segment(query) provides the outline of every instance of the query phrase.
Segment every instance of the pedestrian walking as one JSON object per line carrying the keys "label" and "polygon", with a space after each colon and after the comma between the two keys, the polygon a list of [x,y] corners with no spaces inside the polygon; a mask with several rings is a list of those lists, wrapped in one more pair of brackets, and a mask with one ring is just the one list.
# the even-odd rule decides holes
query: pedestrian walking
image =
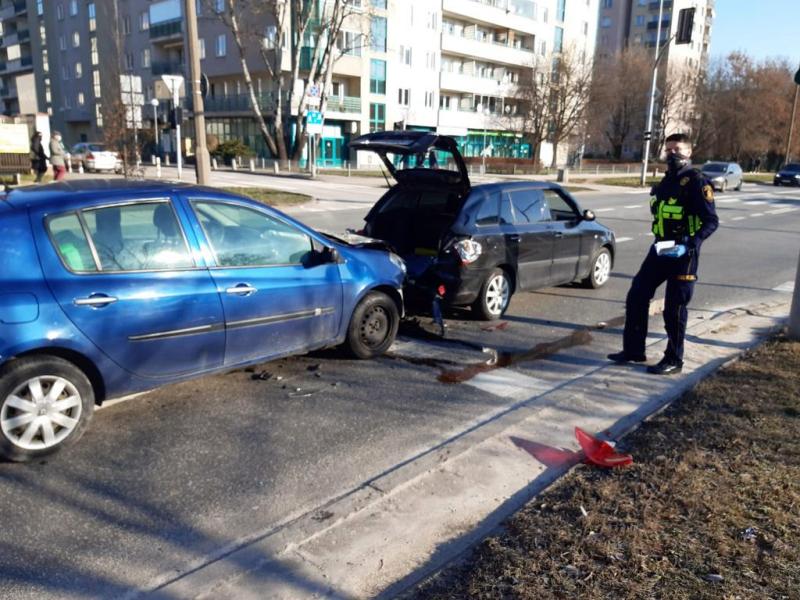
{"label": "pedestrian walking", "polygon": [[35,175],[35,182],[40,183],[48,168],[47,161],[47,156],[42,141],[42,132],[36,131],[31,139],[30,151],[31,163],[31,167]]}
{"label": "pedestrian walking", "polygon": [[667,172],[661,182],[654,186],[650,206],[653,219],[652,231],[656,239],[633,281],[626,300],[626,315],[622,352],[607,355],[609,359],[617,363],[646,362],[645,345],[648,328],[649,305],[658,287],[666,281],[666,294],[663,318],[669,342],[661,362],[647,368],[648,372],[655,374],[673,374],[682,371],[685,333],[688,317],[688,307],[696,281],[701,244],[717,229],[719,223],[714,204],[713,188],[700,171],[692,167],[690,159],[692,150],[688,135],[677,133],[666,138]]}
{"label": "pedestrian walking", "polygon": [[57,182],[65,178],[66,174],[65,149],[62,143],[62,138],[60,132],[54,130],[49,144],[50,150],[50,161],[53,167],[54,178]]}

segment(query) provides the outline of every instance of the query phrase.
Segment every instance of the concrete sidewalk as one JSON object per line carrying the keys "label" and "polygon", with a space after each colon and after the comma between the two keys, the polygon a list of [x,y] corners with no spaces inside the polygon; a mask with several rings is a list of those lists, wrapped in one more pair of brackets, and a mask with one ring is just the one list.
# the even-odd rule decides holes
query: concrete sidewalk
{"label": "concrete sidewalk", "polygon": [[[266,531],[256,531],[248,540],[239,540],[211,557],[199,559],[189,572],[166,575],[142,592],[127,597],[275,599],[393,597],[451,561],[488,534],[505,519],[582,459],[573,432],[576,425],[612,440],[635,428],[643,419],[666,406],[720,366],[761,341],[783,324],[789,309],[786,303],[726,311],[690,322],[685,371],[677,377],[658,377],[646,374],[643,368],[605,363],[550,390],[525,399],[452,435],[437,447],[420,450],[418,454],[313,511]],[[651,358],[662,352],[666,341],[662,338],[647,347]]]}

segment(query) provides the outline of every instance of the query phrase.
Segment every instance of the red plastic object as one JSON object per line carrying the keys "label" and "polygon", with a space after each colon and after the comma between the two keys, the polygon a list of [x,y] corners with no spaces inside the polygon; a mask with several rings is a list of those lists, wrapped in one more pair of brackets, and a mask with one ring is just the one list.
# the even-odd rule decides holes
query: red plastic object
{"label": "red plastic object", "polygon": [[630,464],[634,461],[631,455],[618,453],[610,444],[593,436],[576,426],[575,429],[575,435],[577,440],[584,452],[586,457],[586,461],[601,467],[610,468],[625,466]]}

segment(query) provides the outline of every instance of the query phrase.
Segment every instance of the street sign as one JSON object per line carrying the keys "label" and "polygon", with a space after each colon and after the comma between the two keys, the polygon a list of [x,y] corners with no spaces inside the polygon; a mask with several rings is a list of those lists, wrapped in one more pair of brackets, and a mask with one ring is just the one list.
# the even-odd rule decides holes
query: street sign
{"label": "street sign", "polygon": [[321,112],[310,110],[306,112],[306,118],[307,132],[312,135],[317,135],[322,133],[323,129],[323,117]]}
{"label": "street sign", "polygon": [[173,99],[176,105],[180,97],[180,91],[184,84],[184,77],[180,75],[165,74],[160,77],[172,94]]}

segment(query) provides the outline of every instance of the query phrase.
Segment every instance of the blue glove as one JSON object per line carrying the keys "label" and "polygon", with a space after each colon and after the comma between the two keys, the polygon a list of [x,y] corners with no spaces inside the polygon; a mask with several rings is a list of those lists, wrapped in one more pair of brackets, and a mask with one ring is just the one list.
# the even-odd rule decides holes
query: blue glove
{"label": "blue glove", "polygon": [[663,251],[660,256],[675,258],[679,258],[687,253],[687,247],[682,244],[678,244],[673,247]]}

